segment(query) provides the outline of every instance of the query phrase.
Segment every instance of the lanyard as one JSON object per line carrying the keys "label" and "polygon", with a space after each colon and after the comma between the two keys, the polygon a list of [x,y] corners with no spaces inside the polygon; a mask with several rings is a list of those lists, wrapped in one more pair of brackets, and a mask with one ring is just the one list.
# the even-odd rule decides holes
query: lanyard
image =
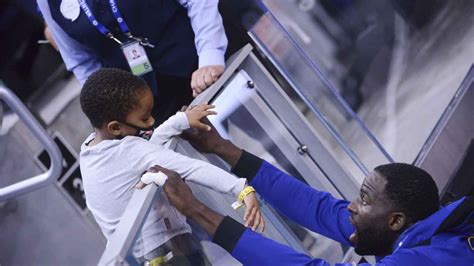
{"label": "lanyard", "polygon": [[[119,10],[115,0],[108,0],[113,15],[119,26],[121,30],[127,37],[135,40],[139,42],[143,46],[148,46],[154,49],[154,45],[150,44],[146,38],[142,38],[134,37],[131,33],[128,27]],[[111,31],[107,29],[104,25],[99,22],[92,13],[89,6],[85,0],[78,0],[81,8],[86,15],[91,24],[103,35],[110,38],[119,44],[123,46],[123,43],[113,35]]]}
{"label": "lanyard", "polygon": [[123,33],[127,35],[127,36],[131,35],[130,31],[120,12],[116,3],[115,0],[109,0],[109,5],[113,14],[114,17],[119,25],[119,26]]}

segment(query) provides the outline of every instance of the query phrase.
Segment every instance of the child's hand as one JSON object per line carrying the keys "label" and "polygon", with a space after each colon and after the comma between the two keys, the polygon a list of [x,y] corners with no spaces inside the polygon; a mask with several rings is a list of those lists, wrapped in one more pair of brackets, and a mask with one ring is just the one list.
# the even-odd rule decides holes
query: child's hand
{"label": "child's hand", "polygon": [[259,204],[255,192],[253,192],[245,196],[243,200],[245,204],[246,208],[245,215],[244,213],[244,218],[245,226],[247,227],[251,227],[252,230],[255,231],[258,229],[259,232],[263,232],[265,227],[265,222],[263,218],[263,215],[261,214]]}
{"label": "child's hand", "polygon": [[148,185],[144,183],[140,180],[135,186],[136,189],[140,189],[140,190],[146,187]]}
{"label": "child's hand", "polygon": [[193,106],[188,107],[185,111],[189,124],[191,128],[199,129],[207,131],[208,131],[212,130],[210,126],[200,121],[203,118],[209,115],[215,115],[218,113],[209,109],[211,109],[215,107],[214,105],[202,104],[199,105]]}

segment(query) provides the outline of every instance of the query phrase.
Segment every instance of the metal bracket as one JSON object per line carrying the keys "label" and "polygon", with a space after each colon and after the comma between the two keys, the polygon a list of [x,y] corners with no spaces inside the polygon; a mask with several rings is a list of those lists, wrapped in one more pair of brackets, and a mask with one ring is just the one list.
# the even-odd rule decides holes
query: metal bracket
{"label": "metal bracket", "polygon": [[308,151],[308,147],[305,145],[304,144],[300,145],[297,149],[297,152],[301,155],[307,154],[305,153]]}

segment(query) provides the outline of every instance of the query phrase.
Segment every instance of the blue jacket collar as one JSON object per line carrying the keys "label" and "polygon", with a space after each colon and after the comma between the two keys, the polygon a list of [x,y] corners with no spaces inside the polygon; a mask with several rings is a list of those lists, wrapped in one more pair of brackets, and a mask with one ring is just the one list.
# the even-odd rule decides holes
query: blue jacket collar
{"label": "blue jacket collar", "polygon": [[462,198],[442,208],[427,218],[416,223],[403,232],[400,236],[395,244],[394,248],[394,252],[401,248],[408,248],[413,247],[418,245],[422,242],[431,238],[436,234],[438,229],[441,225],[456,209],[466,198]]}

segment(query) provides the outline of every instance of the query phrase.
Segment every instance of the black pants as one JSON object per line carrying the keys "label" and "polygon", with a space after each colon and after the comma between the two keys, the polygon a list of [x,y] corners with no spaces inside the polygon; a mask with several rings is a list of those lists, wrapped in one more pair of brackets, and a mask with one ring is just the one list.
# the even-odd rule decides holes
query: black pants
{"label": "black pants", "polygon": [[189,76],[189,78],[157,74],[156,76],[158,92],[158,97],[155,97],[154,108],[153,106],[152,114],[156,120],[156,124],[158,125],[165,121],[168,118],[173,115],[180,110],[183,105],[189,105],[193,99],[192,94],[192,90],[190,84],[191,80]]}

